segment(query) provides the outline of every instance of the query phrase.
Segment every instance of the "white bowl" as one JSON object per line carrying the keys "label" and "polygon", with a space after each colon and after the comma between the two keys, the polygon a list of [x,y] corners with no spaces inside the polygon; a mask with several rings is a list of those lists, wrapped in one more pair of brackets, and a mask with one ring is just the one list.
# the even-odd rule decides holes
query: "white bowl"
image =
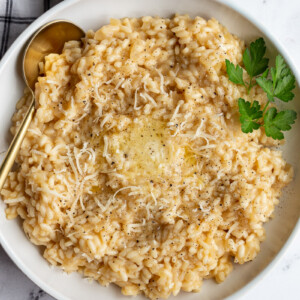
{"label": "white bowl", "polygon": [[[263,28],[228,6],[209,0],[104,0],[66,0],[43,15],[25,30],[11,47],[2,60],[0,66],[0,121],[0,152],[6,150],[11,138],[9,134],[10,119],[15,109],[15,103],[22,94],[24,85],[21,72],[21,61],[24,45],[33,32],[43,24],[54,19],[67,19],[74,22],[86,30],[90,28],[96,29],[109,22],[109,18],[134,17],[149,15],[170,16],[176,12],[181,13],[187,13],[193,16],[199,15],[206,18],[215,17],[231,31],[248,42],[259,36],[263,36],[267,42],[268,50],[268,56],[272,58],[279,52],[283,55],[295,74],[299,83],[300,76],[294,65],[282,46]],[[181,293],[177,296],[177,300],[186,299],[198,299],[202,297],[206,299],[223,299],[227,297],[231,299],[239,299],[242,293],[248,290],[266,274],[283,255],[296,233],[300,228],[299,216],[300,212],[300,202],[297,196],[300,192],[299,176],[300,156],[300,122],[298,121],[286,136],[287,142],[283,149],[285,159],[295,167],[295,179],[284,192],[279,204],[275,212],[275,219],[266,225],[267,238],[261,245],[261,251],[254,261],[243,265],[235,265],[233,271],[224,283],[218,284],[211,280],[205,280],[201,294]],[[33,281],[48,293],[58,299],[70,299],[75,300],[90,299],[129,299],[121,294],[120,289],[112,285],[106,289],[95,282],[89,283],[78,274],[65,275],[59,268],[51,268],[43,257],[39,248],[30,243],[23,231],[19,219],[10,221],[6,220],[4,212],[4,203],[0,200],[0,242],[7,253],[20,269]],[[290,106],[300,112],[300,102],[294,101]],[[299,99],[299,85],[295,96]],[[134,299],[144,299],[141,295]]]}

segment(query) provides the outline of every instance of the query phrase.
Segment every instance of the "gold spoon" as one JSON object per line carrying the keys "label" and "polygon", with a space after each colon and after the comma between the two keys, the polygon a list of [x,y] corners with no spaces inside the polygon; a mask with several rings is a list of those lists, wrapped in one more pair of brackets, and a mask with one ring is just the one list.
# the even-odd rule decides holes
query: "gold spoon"
{"label": "gold spoon", "polygon": [[29,88],[32,94],[32,99],[27,112],[21,124],[10,145],[5,158],[2,163],[0,170],[0,191],[1,191],[7,176],[14,162],[31,121],[35,110],[35,99],[34,90],[39,74],[39,63],[43,61],[45,56],[51,53],[61,53],[65,42],[72,40],[80,40],[85,34],[83,30],[71,22],[63,20],[56,20],[48,23],[38,29],[29,42],[24,52],[23,59],[23,76],[26,84]]}

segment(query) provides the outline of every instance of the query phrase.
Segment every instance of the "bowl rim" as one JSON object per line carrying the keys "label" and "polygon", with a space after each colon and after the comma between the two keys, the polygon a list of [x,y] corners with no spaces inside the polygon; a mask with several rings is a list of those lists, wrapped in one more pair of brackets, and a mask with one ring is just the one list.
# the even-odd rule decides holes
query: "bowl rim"
{"label": "bowl rim", "polygon": [[[231,0],[212,0],[231,9],[239,14],[248,20],[266,36],[275,46],[282,55],[295,75],[298,85],[300,85],[300,66],[298,69],[293,59],[285,47],[271,31],[262,23],[247,12],[247,10],[236,4],[231,2]],[[300,231],[300,216],[290,235],[282,247],[267,266],[256,276],[241,288],[225,299],[238,300],[257,285],[260,281],[266,277],[282,259],[287,251],[293,244]],[[33,282],[54,298],[61,300],[70,300],[68,297],[53,289],[44,281],[39,279],[38,275],[30,270],[15,253],[13,248],[9,244],[4,237],[0,233],[0,244],[6,253],[18,268]],[[45,19],[50,15],[64,8],[74,4],[83,0],[64,0],[47,11],[40,16],[23,31],[12,44],[6,52],[0,62],[0,74],[10,58],[14,50],[19,44],[23,44],[26,36],[31,36],[36,29],[36,24],[41,22],[41,20]]]}

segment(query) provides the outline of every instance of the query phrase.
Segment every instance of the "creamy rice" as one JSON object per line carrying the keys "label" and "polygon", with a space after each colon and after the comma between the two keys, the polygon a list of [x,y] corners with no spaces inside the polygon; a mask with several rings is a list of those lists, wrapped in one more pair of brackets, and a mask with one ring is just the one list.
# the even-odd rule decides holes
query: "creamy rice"
{"label": "creamy rice", "polygon": [[[249,99],[245,89],[230,82],[225,72],[225,58],[236,64],[241,62],[245,43],[231,34],[218,21],[177,15],[171,19],[144,17],[137,19],[112,20],[96,32],[88,31],[82,45],[78,42],[68,42],[61,55],[54,54],[48,55],[42,69],[45,74],[36,85],[37,111],[17,158],[18,169],[10,174],[1,193],[7,206],[6,213],[9,219],[19,216],[23,219],[23,227],[30,240],[44,249],[44,256],[52,265],[59,266],[67,272],[77,271],[106,285],[114,283],[121,287],[124,295],[144,294],[151,299],[166,298],[171,294],[177,295],[181,289],[185,291],[199,291],[204,278],[213,278],[222,283],[232,270],[231,258],[237,263],[242,264],[255,258],[265,237],[263,223],[270,219],[283,187],[292,180],[292,168],[283,160],[281,151],[274,149],[279,144],[265,136],[262,128],[249,135],[241,132],[237,104],[238,97]],[[23,117],[31,95],[26,90],[13,117],[12,133],[14,134]],[[258,86],[252,89],[250,96],[263,104],[268,99]]]}

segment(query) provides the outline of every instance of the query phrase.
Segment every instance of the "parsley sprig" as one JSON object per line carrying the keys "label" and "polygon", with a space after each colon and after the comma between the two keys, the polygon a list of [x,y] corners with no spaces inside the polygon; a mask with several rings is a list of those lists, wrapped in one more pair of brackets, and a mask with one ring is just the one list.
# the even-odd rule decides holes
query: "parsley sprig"
{"label": "parsley sprig", "polygon": [[[269,104],[277,99],[286,102],[293,100],[294,96],[293,90],[295,87],[295,78],[291,71],[280,54],[276,56],[275,66],[269,70],[268,65],[269,59],[265,57],[266,49],[264,38],[260,38],[250,44],[250,50],[248,47],[243,54],[243,60],[244,68],[249,76],[249,82],[244,81],[243,76],[244,69],[240,65],[235,65],[226,59],[226,70],[230,81],[236,84],[244,86],[249,95],[251,88],[257,84],[267,93],[268,100],[263,109],[257,100],[251,102],[241,98],[238,99],[238,104],[240,116],[241,128],[244,133],[248,133],[263,127],[267,136],[280,140],[284,138],[282,131],[286,131],[291,129],[291,125],[294,124],[298,114],[292,110],[285,110],[278,112],[276,108],[272,107],[267,110]],[[271,75],[269,79],[269,72]]]}

